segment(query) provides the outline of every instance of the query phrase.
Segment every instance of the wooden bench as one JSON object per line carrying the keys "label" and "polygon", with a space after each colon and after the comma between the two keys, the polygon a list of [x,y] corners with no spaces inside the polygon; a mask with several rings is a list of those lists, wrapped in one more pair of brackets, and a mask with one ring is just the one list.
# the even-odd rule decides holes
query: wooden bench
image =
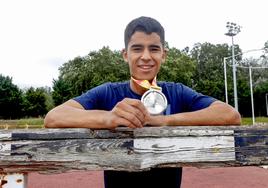
{"label": "wooden bench", "polygon": [[13,187],[26,187],[26,178],[28,172],[60,173],[72,170],[109,170],[140,171],[147,170],[153,167],[168,167],[185,166],[208,167],[241,166],[256,166],[268,164],[268,125],[260,125],[256,126],[200,126],[160,127],[146,127],[134,130],[121,127],[113,131],[107,130],[73,129],[34,129],[0,130],[0,169],[1,185],[6,188]]}

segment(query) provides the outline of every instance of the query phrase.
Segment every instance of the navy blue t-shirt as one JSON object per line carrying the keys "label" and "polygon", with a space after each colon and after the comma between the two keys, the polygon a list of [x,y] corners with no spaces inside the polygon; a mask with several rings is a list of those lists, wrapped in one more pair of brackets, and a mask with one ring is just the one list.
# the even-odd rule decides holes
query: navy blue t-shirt
{"label": "navy blue t-shirt", "polygon": [[[182,168],[154,168],[149,171],[139,172],[108,171],[104,171],[105,188],[133,188],[131,187],[140,188],[158,187],[173,188],[179,188],[181,183]],[[130,88],[130,81],[125,82],[111,83],[106,83],[92,89],[78,97],[73,99],[78,102],[87,110],[95,109],[111,111],[117,103],[125,98],[141,99],[141,96],[133,92]],[[162,87],[162,92],[166,97],[169,105],[164,113],[166,115],[199,110],[207,107],[217,99],[203,95],[180,83],[166,82],[158,82],[158,86]]]}
{"label": "navy blue t-shirt", "polygon": [[[141,99],[141,96],[133,92],[130,88],[130,82],[129,81],[125,82],[111,83],[106,83],[94,88],[79,96],[73,99],[78,102],[87,110],[94,109],[111,111],[117,103],[125,98]],[[168,102],[168,106],[165,114],[174,114],[182,112],[187,112],[199,110],[207,107],[216,100],[213,98],[199,93],[180,83],[166,82],[158,82],[158,86],[160,86],[164,95],[166,96]]]}

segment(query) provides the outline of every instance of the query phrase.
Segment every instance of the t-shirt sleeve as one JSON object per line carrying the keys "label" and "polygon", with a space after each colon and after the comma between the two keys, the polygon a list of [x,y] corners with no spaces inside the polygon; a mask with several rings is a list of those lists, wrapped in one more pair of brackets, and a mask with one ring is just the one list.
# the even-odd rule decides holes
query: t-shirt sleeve
{"label": "t-shirt sleeve", "polygon": [[99,103],[100,99],[104,93],[105,92],[102,92],[106,90],[107,84],[103,84],[101,85],[91,89],[79,96],[72,99],[74,100],[81,104],[86,110],[97,109],[99,107]]}
{"label": "t-shirt sleeve", "polygon": [[215,101],[218,100],[214,98],[197,92],[194,90],[188,87],[183,85],[182,90],[182,94],[183,92],[182,98],[183,104],[185,111],[195,111],[203,109],[209,106]]}

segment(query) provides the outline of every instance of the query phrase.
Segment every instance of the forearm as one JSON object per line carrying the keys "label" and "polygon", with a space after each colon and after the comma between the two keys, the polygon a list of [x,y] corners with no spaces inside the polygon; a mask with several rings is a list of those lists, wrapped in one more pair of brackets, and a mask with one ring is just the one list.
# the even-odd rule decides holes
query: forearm
{"label": "forearm", "polygon": [[204,111],[194,111],[196,112],[191,112],[183,113],[167,116],[166,119],[167,125],[190,125],[188,126],[201,125],[207,126],[214,125],[238,125],[240,124],[240,120],[237,118],[233,119],[232,117],[225,117],[215,113],[210,113],[210,118],[206,112]]}
{"label": "forearm", "polygon": [[187,112],[170,115],[164,116],[152,117],[152,121],[148,123],[154,125],[156,125],[165,126],[163,125],[174,126],[181,126],[187,125],[191,126],[200,125],[233,125],[237,125],[241,124],[241,118],[239,113],[234,109],[230,106],[224,103],[220,102],[216,102],[207,108],[200,110],[191,112]]}
{"label": "forearm", "polygon": [[85,110],[83,106],[79,103],[74,100],[70,100],[61,105],[54,108],[46,115],[44,123],[46,128],[81,128],[104,129],[111,129],[115,128],[119,126],[126,126],[132,128],[138,128],[143,126],[148,113],[143,105],[139,100],[133,99],[127,99],[127,98],[117,103],[117,104],[111,111],[97,110]]}
{"label": "forearm", "polygon": [[104,126],[104,118],[103,118],[107,112],[103,111],[96,111],[94,110],[88,111],[77,109],[69,111],[65,109],[65,111],[55,113],[52,111],[48,113],[45,119],[44,123],[46,128],[103,128]]}
{"label": "forearm", "polygon": [[59,109],[55,109],[49,112],[46,117],[44,121],[45,127],[48,128],[103,128],[104,126],[104,118],[102,118],[106,115],[107,111],[93,110],[88,111],[79,109],[70,109],[69,111],[67,107],[63,110]]}

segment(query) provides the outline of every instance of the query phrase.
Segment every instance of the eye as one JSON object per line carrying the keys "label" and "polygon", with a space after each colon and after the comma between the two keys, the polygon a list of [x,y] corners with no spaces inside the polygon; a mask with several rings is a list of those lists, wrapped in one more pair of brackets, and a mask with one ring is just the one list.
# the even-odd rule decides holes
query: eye
{"label": "eye", "polygon": [[135,52],[141,52],[143,49],[144,48],[140,45],[133,45],[131,48],[132,51]]}
{"label": "eye", "polygon": [[131,49],[134,51],[141,51],[143,49],[140,47],[135,47]]}
{"label": "eye", "polygon": [[160,48],[156,47],[152,47],[151,46],[150,51],[155,52],[161,51],[160,50]]}

